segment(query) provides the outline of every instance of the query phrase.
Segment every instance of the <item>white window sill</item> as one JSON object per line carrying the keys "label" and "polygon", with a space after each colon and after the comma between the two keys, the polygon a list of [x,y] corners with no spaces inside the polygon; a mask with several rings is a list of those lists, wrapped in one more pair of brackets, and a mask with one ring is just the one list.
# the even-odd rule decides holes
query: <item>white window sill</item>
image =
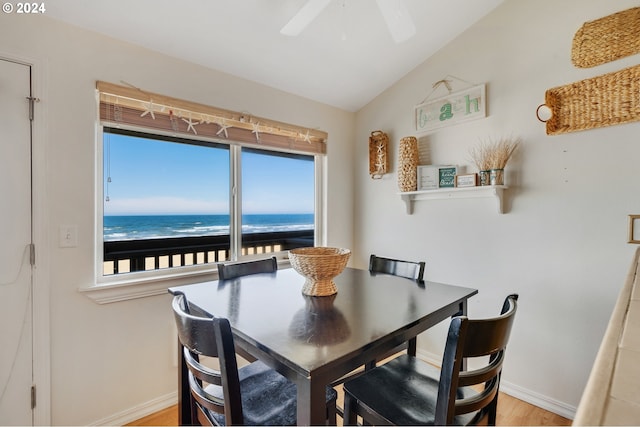
{"label": "white window sill", "polygon": [[[174,269],[170,273],[154,271],[150,272],[130,273],[119,275],[109,276],[104,282],[80,288],[77,290],[98,304],[104,304],[166,294],[167,288],[214,280],[218,279],[217,269],[209,267],[204,269],[192,269],[186,270]],[[288,259],[278,261],[278,268],[288,268],[290,265]]]}

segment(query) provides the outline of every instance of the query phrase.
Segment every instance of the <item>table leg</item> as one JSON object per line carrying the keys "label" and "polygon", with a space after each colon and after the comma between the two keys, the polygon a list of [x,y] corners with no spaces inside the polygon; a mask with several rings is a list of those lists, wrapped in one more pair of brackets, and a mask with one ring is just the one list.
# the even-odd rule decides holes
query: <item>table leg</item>
{"label": "table leg", "polygon": [[407,354],[414,357],[416,356],[417,348],[417,337],[411,338],[408,342]]}
{"label": "table leg", "polygon": [[467,314],[468,303],[467,299],[466,299],[459,303],[459,312],[455,315],[453,316],[466,316]]}
{"label": "table leg", "polygon": [[[459,312],[454,316],[467,316],[468,303],[466,298],[463,301],[459,303]],[[467,369],[467,359],[465,358],[464,357],[461,363],[461,371],[466,371]]]}
{"label": "table leg", "polygon": [[326,386],[310,378],[302,378],[297,383],[297,425],[325,425],[327,413],[326,410]]}

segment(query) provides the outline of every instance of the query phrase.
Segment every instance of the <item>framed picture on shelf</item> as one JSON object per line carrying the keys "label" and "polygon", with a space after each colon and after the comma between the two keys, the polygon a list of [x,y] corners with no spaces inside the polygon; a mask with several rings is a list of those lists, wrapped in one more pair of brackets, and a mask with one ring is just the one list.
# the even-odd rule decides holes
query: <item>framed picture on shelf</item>
{"label": "framed picture on shelf", "polygon": [[432,190],[443,188],[454,188],[456,185],[456,177],[460,169],[458,166],[452,165],[419,165],[417,168],[417,191]]}
{"label": "framed picture on shelf", "polygon": [[456,175],[455,180],[455,186],[458,187],[474,187],[478,185],[478,175],[475,173],[471,174],[468,174]]}
{"label": "framed picture on shelf", "polygon": [[438,188],[451,188],[455,187],[456,179],[457,174],[458,170],[457,166],[440,166],[438,170]]}
{"label": "framed picture on shelf", "polygon": [[438,188],[439,178],[439,166],[431,165],[421,165],[417,167],[417,191],[428,190],[433,190]]}

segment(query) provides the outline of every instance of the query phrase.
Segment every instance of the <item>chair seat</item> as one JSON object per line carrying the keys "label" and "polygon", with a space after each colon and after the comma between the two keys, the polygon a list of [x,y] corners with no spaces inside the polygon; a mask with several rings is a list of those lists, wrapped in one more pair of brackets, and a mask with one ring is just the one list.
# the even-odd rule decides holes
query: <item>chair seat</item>
{"label": "chair seat", "polygon": [[[375,408],[375,412],[387,420],[389,424],[404,425],[434,425],[434,419],[440,374],[438,369],[414,357],[407,355],[402,355],[370,371],[365,375],[354,378],[344,384],[345,393],[351,394],[366,411],[368,407]],[[455,417],[454,425],[464,425],[470,423],[476,414],[475,412]],[[464,398],[477,394],[474,390],[465,387],[458,389],[458,398]]]}
{"label": "chair seat", "polygon": [[[297,392],[296,385],[260,361],[256,361],[238,370],[244,419],[245,425],[297,425]],[[207,393],[222,399],[222,387],[210,385],[206,389]],[[209,416],[220,425],[226,425],[224,415],[209,411]],[[326,399],[328,403],[337,399],[337,393],[333,388],[327,387]]]}

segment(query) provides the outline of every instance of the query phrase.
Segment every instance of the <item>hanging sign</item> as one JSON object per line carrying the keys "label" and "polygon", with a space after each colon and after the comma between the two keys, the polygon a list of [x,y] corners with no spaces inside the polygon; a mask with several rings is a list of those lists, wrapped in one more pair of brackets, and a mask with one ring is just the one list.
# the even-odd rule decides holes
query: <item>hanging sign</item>
{"label": "hanging sign", "polygon": [[449,94],[443,97],[425,102],[415,107],[415,128],[417,132],[427,132],[435,129],[460,123],[472,120],[486,117],[486,90],[483,84]]}

